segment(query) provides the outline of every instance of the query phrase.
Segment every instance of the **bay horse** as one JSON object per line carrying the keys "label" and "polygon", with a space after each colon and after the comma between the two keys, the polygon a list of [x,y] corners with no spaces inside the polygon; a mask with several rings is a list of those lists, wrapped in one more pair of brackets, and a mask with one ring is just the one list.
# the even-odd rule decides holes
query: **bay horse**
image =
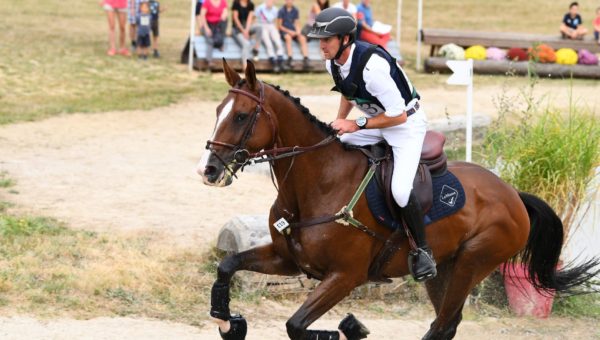
{"label": "bay horse", "polygon": [[[197,170],[206,185],[222,187],[231,184],[236,174],[250,159],[268,158],[279,193],[270,210],[269,226],[272,243],[225,257],[218,266],[217,278],[211,290],[211,315],[219,325],[219,331],[223,339],[245,339],[247,324],[241,316],[231,316],[229,309],[229,285],[235,271],[246,270],[267,274],[292,276],[304,273],[321,281],[285,325],[290,339],[362,339],[369,333],[354,317],[344,319],[337,331],[307,330],[310,325],[351,293],[353,289],[369,281],[368,270],[373,260],[383,246],[383,242],[368,233],[330,220],[310,226],[300,227],[303,221],[334,215],[351,199],[368,168],[368,160],[361,152],[347,147],[336,138],[336,131],[315,117],[286,91],[257,80],[254,65],[249,61],[243,79],[223,61],[225,77],[231,88],[217,109],[217,123]],[[588,280],[597,273],[595,259],[570,268],[556,269],[564,239],[562,222],[550,206],[535,196],[519,192],[484,167],[464,162],[449,162],[448,168],[462,183],[467,201],[461,210],[426,227],[426,237],[438,264],[438,275],[424,284],[437,316],[423,339],[452,339],[461,320],[464,303],[471,289],[502,264],[508,261],[519,261],[527,266],[530,280],[541,292],[557,292],[568,291]],[[384,276],[390,278],[408,275],[407,255],[410,248],[407,238],[383,269]],[[366,198],[361,195],[353,210],[353,217],[366,225],[373,234],[390,235],[391,231],[377,222],[369,210]],[[280,233],[274,226],[282,218],[299,226]]]}

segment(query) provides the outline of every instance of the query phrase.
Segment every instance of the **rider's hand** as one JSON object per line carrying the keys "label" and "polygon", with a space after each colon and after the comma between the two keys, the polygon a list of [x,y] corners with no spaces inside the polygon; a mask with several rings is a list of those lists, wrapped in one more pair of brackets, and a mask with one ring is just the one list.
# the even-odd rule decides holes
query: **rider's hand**
{"label": "rider's hand", "polygon": [[342,119],[337,119],[331,123],[331,126],[335,131],[336,129],[339,137],[345,133],[350,133],[355,132],[359,130],[358,126],[354,120]]}

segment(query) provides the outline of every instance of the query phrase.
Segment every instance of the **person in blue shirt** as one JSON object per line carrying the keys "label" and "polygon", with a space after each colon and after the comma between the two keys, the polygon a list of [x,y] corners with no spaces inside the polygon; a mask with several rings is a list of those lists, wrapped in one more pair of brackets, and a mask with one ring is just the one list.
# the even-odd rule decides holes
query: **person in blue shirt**
{"label": "person in blue shirt", "polygon": [[387,33],[378,33],[373,30],[374,21],[372,13],[370,4],[371,0],[362,0],[358,6],[357,4],[357,17],[358,19],[357,36],[358,39],[364,41],[387,48],[387,44],[391,37],[389,32]]}
{"label": "person in blue shirt", "polygon": [[288,59],[287,64],[290,69],[292,68],[292,57],[293,53],[292,46],[292,41],[296,41],[300,46],[301,52],[303,56],[303,69],[307,71],[310,67],[308,56],[308,49],[306,36],[302,35],[300,26],[298,21],[299,17],[299,11],[293,4],[293,0],[285,0],[285,5],[279,10],[277,19],[278,27],[282,37],[286,44],[286,48]]}
{"label": "person in blue shirt", "polygon": [[140,13],[138,17],[137,26],[136,33],[137,31],[137,45],[138,57],[144,60],[148,58],[148,49],[151,44],[150,36],[151,30],[151,17],[149,5],[148,1],[144,0],[140,0]]}
{"label": "person in blue shirt", "polygon": [[159,58],[160,56],[158,49],[159,31],[159,17],[160,13],[165,9],[161,8],[159,0],[150,0],[149,3],[151,18],[151,22],[150,26],[152,34],[152,38],[153,58]]}
{"label": "person in blue shirt", "polygon": [[582,25],[583,22],[581,16],[578,14],[579,10],[579,6],[578,2],[572,2],[569,7],[569,12],[564,15],[563,20],[560,27],[560,31],[563,38],[571,39],[575,39],[582,40],[584,36],[588,33],[587,29]]}

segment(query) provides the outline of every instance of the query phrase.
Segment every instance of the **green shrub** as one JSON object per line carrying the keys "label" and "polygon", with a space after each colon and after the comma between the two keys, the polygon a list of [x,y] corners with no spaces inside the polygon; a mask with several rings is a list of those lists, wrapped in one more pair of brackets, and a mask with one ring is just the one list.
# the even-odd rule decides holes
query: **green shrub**
{"label": "green shrub", "polygon": [[571,317],[587,317],[596,319],[600,318],[600,294],[596,293],[592,294],[588,294],[571,296],[556,296],[553,306],[553,314],[558,316]]}
{"label": "green shrub", "polygon": [[520,99],[501,97],[498,102],[499,116],[490,128],[482,147],[481,155],[485,165],[495,169],[503,179],[519,190],[537,195],[549,203],[563,219],[564,224],[568,229],[589,182],[593,177],[594,169],[600,164],[600,124],[597,116],[580,106],[576,106],[571,102],[567,112],[548,105],[542,108],[543,98],[538,99],[533,96],[534,80],[529,88],[521,92]]}

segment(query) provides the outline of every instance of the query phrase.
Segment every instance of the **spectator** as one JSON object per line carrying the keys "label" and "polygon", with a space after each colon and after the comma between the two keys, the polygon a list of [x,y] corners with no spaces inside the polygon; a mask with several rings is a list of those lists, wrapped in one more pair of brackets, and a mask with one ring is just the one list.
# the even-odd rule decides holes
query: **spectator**
{"label": "spectator", "polygon": [[202,6],[200,17],[202,31],[206,38],[207,45],[206,58],[207,67],[210,71],[212,67],[212,58],[213,48],[223,49],[228,12],[227,11],[227,4],[226,0],[205,0]]}
{"label": "spectator", "polygon": [[[329,2],[329,0],[315,0],[309,12],[307,23],[305,25],[302,30],[302,35],[307,36],[311,29],[315,21],[316,16],[323,10],[330,7]],[[306,38],[309,39],[311,38]]]}
{"label": "spectator", "polygon": [[125,31],[127,7],[127,0],[104,0],[100,2],[107,15],[109,30],[109,48],[107,52],[108,56],[113,56],[117,53],[116,46],[116,37],[115,28],[116,24],[115,21],[118,21],[119,31],[119,44],[120,48],[118,52],[123,55],[127,56],[131,55],[129,51],[125,46]]}
{"label": "spectator", "polygon": [[[255,6],[251,0],[234,0],[232,7],[232,17],[233,25],[232,29],[233,33],[233,37],[237,43],[241,46],[242,50],[241,55],[241,60],[243,68],[246,68],[247,61],[250,57],[250,52],[252,52],[253,57],[257,59],[260,46],[261,36],[261,27],[253,23],[255,18],[254,13]],[[253,49],[250,38],[254,35],[254,46]]]}
{"label": "spectator", "polygon": [[285,5],[279,10],[277,22],[279,30],[286,44],[286,48],[288,57],[287,63],[287,67],[291,69],[293,56],[292,43],[293,40],[299,43],[302,55],[303,55],[303,70],[308,70],[310,67],[308,56],[308,49],[306,37],[301,34],[300,26],[298,22],[299,16],[299,11],[293,4],[293,0],[285,0]]}
{"label": "spectator", "polygon": [[596,42],[600,45],[600,8],[599,6],[596,10],[596,17],[593,22],[594,30],[594,38]]}
{"label": "spectator", "polygon": [[129,33],[130,31],[131,46],[132,52],[135,53],[137,45],[136,46],[137,37],[136,26],[138,21],[140,0],[128,0],[127,8],[128,6],[128,19],[130,26]]}
{"label": "spectator", "polygon": [[347,11],[356,19],[357,17],[357,7],[348,0],[343,0],[333,5],[332,7],[341,8]]}
{"label": "spectator", "polygon": [[203,4],[203,0],[197,0],[195,8],[195,16],[196,20],[195,31],[195,35],[197,36],[201,34],[200,15],[201,9]]}
{"label": "spectator", "polygon": [[357,7],[358,29],[358,39],[364,41],[387,48],[387,44],[390,39],[390,35],[389,30],[385,32],[380,31],[378,32],[373,29],[374,25],[374,22],[370,5],[370,0],[361,0],[361,3]]}
{"label": "spectator", "polygon": [[149,3],[147,0],[140,0],[140,15],[138,16],[137,29],[137,41],[138,57],[145,60],[148,58],[149,48],[151,44],[150,40],[151,26],[151,15]]}
{"label": "spectator", "polygon": [[[276,20],[278,15],[278,11],[277,7],[273,5],[274,0],[265,0],[264,3],[257,7],[256,12],[257,19],[261,27],[262,40],[266,47],[268,56],[274,71],[276,73],[283,71],[287,71],[287,65],[283,65],[283,46],[279,32],[276,26]],[[273,48],[273,43],[275,43],[277,49],[276,52],[276,56]]]}
{"label": "spectator", "polygon": [[150,26],[152,34],[152,38],[153,58],[159,58],[160,56],[158,49],[159,31],[159,15],[165,8],[161,8],[159,0],[150,0],[149,4],[151,17],[151,24]]}
{"label": "spectator", "polygon": [[560,29],[563,38],[573,39],[577,39],[581,40],[587,32],[587,30],[582,24],[583,22],[581,17],[578,13],[579,6],[578,2],[572,2],[569,7],[569,12],[565,14]]}

